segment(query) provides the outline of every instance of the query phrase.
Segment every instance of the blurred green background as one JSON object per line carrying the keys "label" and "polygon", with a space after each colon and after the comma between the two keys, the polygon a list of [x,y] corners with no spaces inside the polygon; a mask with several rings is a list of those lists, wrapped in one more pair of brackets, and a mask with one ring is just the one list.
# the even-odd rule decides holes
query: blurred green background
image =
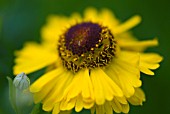
{"label": "blurred green background", "polygon": [[142,74],[141,78],[143,81],[143,88],[146,94],[147,100],[142,107],[138,106],[131,106],[130,114],[170,114],[170,75],[169,71],[170,67],[170,19],[170,1],[166,0],[157,1],[155,0],[88,0],[38,0],[0,0],[0,114],[13,114],[14,112],[12,109],[8,99],[8,84],[6,76],[9,76],[13,78],[12,67],[14,64],[14,54],[13,56],[14,51],[22,48],[23,44],[27,41],[40,41],[40,28],[44,25],[46,21],[46,17],[50,14],[61,14],[69,16],[72,12],[76,12],[83,13],[83,11],[86,7],[91,6],[95,7],[98,9],[104,8],[108,8],[112,10],[120,20],[124,21],[135,14],[139,14],[142,16],[143,20],[141,24],[133,29],[134,34],[141,40],[152,38],[156,36],[159,38],[160,46],[148,50],[150,51],[157,52],[164,56],[164,60],[161,64],[161,66],[156,72],[156,76],[152,77]]}

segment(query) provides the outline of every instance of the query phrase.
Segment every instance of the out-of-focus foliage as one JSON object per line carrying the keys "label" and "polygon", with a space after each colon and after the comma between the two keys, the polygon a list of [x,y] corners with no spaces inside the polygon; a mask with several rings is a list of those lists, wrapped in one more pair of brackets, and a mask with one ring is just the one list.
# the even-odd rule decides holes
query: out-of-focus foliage
{"label": "out-of-focus foliage", "polygon": [[[8,90],[9,89],[7,80],[6,76],[14,77],[12,73],[12,67],[14,64],[14,51],[22,48],[24,43],[27,41],[35,41],[40,42],[40,31],[41,27],[45,24],[47,16],[50,14],[70,15],[73,12],[77,12],[82,13],[85,8],[91,6],[95,7],[98,9],[104,8],[108,8],[112,10],[119,19],[123,21],[127,19],[131,16],[135,14],[141,15],[143,19],[142,23],[133,30],[134,34],[141,39],[145,39],[152,38],[156,36],[159,38],[160,46],[155,48],[149,49],[159,53],[164,56],[164,60],[161,64],[161,67],[155,72],[156,76],[152,77],[147,76],[142,74],[141,78],[143,81],[143,88],[146,94],[147,100],[142,107],[137,107],[133,106],[130,111],[130,114],[166,114],[170,113],[169,107],[170,101],[170,77],[170,73],[168,72],[170,67],[170,61],[169,52],[170,48],[169,44],[170,40],[169,30],[170,22],[170,8],[169,6],[170,2],[167,0],[160,1],[150,0],[93,0],[89,1],[81,0],[0,0],[0,94],[0,114],[15,114],[11,106],[9,101]],[[29,75],[31,82],[41,75],[42,71],[36,72]],[[86,113],[86,110],[81,113]]]}

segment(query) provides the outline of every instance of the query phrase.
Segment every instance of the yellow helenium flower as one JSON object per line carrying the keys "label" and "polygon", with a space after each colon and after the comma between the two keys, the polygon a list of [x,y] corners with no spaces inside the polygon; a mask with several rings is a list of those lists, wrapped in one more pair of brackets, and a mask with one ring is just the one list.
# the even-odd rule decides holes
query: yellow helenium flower
{"label": "yellow helenium flower", "polygon": [[68,111],[74,108],[76,112],[80,112],[83,109],[91,109],[91,113],[102,114],[112,114],[114,110],[117,114],[121,112],[125,113],[129,113],[129,103],[136,105],[141,105],[145,100],[145,96],[143,92],[140,88],[142,83],[140,79],[140,72],[150,75],[154,75],[153,70],[158,68],[159,64],[162,60],[162,57],[155,53],[143,53],[144,50],[149,47],[158,45],[158,42],[156,38],[152,40],[142,41],[138,41],[128,30],[139,24],[141,20],[140,16],[136,15],[125,22],[121,23],[116,19],[111,11],[104,9],[99,12],[92,8],[88,8],[84,13],[83,17],[76,13],[75,13],[69,17],[53,15],[48,18],[47,24],[43,27],[41,32],[42,36],[42,42],[40,43],[31,42],[27,43],[22,50],[16,52],[17,59],[15,59],[14,74],[17,74],[24,71],[27,74],[38,70],[47,67],[46,73],[38,79],[31,85],[30,90],[34,95],[34,99],[35,103],[41,102],[43,105],[43,110],[47,111],[51,111],[55,114],[59,113],[63,111]]}

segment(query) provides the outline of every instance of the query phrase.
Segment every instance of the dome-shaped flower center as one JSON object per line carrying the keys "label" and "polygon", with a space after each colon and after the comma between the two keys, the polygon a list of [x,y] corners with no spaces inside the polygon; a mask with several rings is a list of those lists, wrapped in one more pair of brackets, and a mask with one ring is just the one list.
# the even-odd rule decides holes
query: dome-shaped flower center
{"label": "dome-shaped flower center", "polygon": [[76,72],[80,70],[80,69],[87,68],[91,69],[97,67],[101,67],[105,66],[110,62],[112,58],[115,54],[116,48],[116,42],[110,30],[106,27],[100,25],[96,23],[88,22],[82,22],[84,23],[77,24],[73,26],[72,26],[62,35],[61,35],[58,46],[59,54],[64,66],[65,67],[69,70]]}
{"label": "dome-shaped flower center", "polygon": [[82,54],[88,52],[86,51],[90,51],[90,49],[95,47],[95,46],[99,41],[100,37],[101,39],[101,34],[100,34],[102,30],[102,28],[97,24],[92,23],[90,22],[88,22],[86,23],[77,24],[77,25],[71,27],[66,33],[65,35],[66,43],[66,49],[72,51],[73,54],[76,54],[80,56]]}

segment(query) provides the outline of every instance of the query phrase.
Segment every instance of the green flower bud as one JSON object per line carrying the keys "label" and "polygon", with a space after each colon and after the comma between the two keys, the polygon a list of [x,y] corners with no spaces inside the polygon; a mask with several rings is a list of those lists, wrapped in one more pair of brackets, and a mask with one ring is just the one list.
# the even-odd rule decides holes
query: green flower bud
{"label": "green flower bud", "polygon": [[30,81],[26,74],[23,72],[22,72],[16,76],[13,81],[13,83],[15,86],[17,88],[21,90],[25,90],[25,89],[29,88],[30,84]]}

